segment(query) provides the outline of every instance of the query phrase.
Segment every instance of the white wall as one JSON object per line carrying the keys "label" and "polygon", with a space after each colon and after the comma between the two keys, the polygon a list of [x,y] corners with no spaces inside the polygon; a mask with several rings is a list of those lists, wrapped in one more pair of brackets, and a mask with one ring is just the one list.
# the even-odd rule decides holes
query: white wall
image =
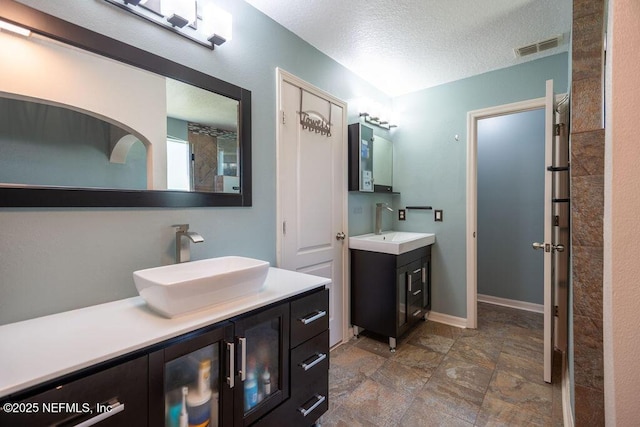
{"label": "white wall", "polygon": [[638,125],[640,117],[640,80],[637,75],[640,62],[640,4],[637,0],[609,0],[609,9],[606,98],[605,177],[604,266],[604,287],[603,298],[605,405],[606,424],[612,426],[637,426],[640,419],[640,365],[637,358],[640,353],[640,249],[640,167],[640,142],[638,136]]}

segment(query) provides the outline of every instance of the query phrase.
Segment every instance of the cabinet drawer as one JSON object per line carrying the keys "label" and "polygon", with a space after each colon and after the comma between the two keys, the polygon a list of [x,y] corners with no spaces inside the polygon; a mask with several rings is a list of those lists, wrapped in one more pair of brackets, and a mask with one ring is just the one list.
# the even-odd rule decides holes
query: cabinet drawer
{"label": "cabinet drawer", "polygon": [[317,335],[325,330],[329,328],[329,312],[328,308],[329,300],[329,292],[326,288],[325,290],[318,292],[302,298],[291,303],[291,348],[295,348],[301,343]]}
{"label": "cabinet drawer", "polygon": [[327,379],[329,366],[329,330],[326,331],[301,345],[291,352],[291,378],[292,396],[303,394],[313,394],[313,390],[305,391],[309,389],[308,384],[315,382],[318,377]]}
{"label": "cabinet drawer", "polygon": [[8,414],[6,410],[0,410],[0,425],[40,426],[57,425],[73,426],[90,419],[103,419],[96,424],[103,427],[113,426],[141,426],[147,424],[147,412],[148,370],[147,355],[68,383],[62,383],[57,387],[14,404],[15,410]]}
{"label": "cabinet drawer", "polygon": [[297,394],[292,394],[292,398],[288,401],[289,413],[291,417],[291,425],[298,426],[308,426],[314,423],[323,414],[328,411],[328,403],[329,399],[328,390],[328,371],[325,371],[324,376],[317,376],[312,382],[305,384],[304,391]]}
{"label": "cabinet drawer", "polygon": [[292,378],[291,387],[290,412],[294,420],[293,425],[310,425],[328,410],[328,381],[329,359],[329,330],[326,331],[301,345],[292,352],[291,362]]}

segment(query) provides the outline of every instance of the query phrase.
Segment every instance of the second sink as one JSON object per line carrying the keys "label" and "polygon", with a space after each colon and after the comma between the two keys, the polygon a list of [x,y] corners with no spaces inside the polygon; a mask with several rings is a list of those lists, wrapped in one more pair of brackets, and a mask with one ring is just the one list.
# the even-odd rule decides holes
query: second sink
{"label": "second sink", "polygon": [[397,255],[422,247],[435,243],[435,234],[431,233],[403,232],[401,231],[388,231],[377,235],[373,233],[362,235],[349,237],[349,248]]}

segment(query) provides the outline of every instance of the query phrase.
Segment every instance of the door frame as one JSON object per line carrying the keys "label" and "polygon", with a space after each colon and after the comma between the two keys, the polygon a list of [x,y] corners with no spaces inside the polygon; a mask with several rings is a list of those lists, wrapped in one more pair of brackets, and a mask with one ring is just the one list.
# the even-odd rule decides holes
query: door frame
{"label": "door frame", "polygon": [[[467,299],[467,309],[466,328],[477,328],[477,240],[475,234],[477,230],[477,155],[478,151],[477,132],[477,124],[479,120],[489,118],[540,109],[544,109],[546,105],[546,97],[533,99],[470,111],[467,114],[467,154],[466,219]],[[556,95],[556,100],[563,98],[566,94]]]}
{"label": "door frame", "polygon": [[[276,66],[276,115],[275,119],[276,129],[276,259],[277,265],[281,266],[282,250],[282,240],[283,236],[281,228],[283,221],[281,193],[281,163],[280,159],[282,139],[281,134],[282,104],[282,83],[287,82],[299,87],[312,94],[325,99],[342,108],[343,138],[342,156],[343,160],[344,175],[342,189],[342,230],[348,237],[348,172],[348,160],[347,103],[331,94]],[[342,272],[342,326],[343,338],[340,344],[346,342],[351,335],[349,329],[349,313],[348,309],[350,305],[349,281],[348,244],[344,239],[341,255],[343,265]]]}

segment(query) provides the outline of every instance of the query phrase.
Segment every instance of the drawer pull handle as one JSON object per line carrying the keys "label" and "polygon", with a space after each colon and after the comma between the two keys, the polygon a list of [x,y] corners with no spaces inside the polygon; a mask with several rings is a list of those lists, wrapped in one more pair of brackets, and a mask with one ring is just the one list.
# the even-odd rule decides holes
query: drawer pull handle
{"label": "drawer pull handle", "polygon": [[315,321],[327,315],[327,312],[322,310],[318,310],[313,314],[306,316],[308,317],[300,318],[299,321],[300,321],[305,325],[306,325]]}
{"label": "drawer pull handle", "polygon": [[414,269],[413,274],[415,274],[421,272],[422,269],[420,268],[415,270]]}
{"label": "drawer pull handle", "polygon": [[412,295],[415,296],[421,293],[423,291],[420,289],[414,292],[413,293]]}
{"label": "drawer pull handle", "polygon": [[313,397],[317,401],[311,406],[307,409],[303,407],[298,408],[298,411],[305,417],[309,414],[327,399],[325,398],[327,397],[317,394]]}
{"label": "drawer pull handle", "polygon": [[421,314],[422,310],[418,309],[420,310],[416,310],[412,315],[415,317],[416,317]]}
{"label": "drawer pull handle", "polygon": [[324,353],[317,353],[314,357],[314,359],[309,363],[303,362],[298,366],[302,367],[304,371],[307,371],[322,361],[326,359],[327,355]]}
{"label": "drawer pull handle", "polygon": [[75,427],[87,427],[92,426],[104,420],[121,412],[125,410],[125,405],[117,401],[106,406],[106,412],[101,413],[95,416],[80,423],[75,425]]}
{"label": "drawer pull handle", "polygon": [[229,356],[229,376],[225,379],[230,388],[234,388],[235,382],[235,368],[234,364],[235,352],[235,343],[227,343],[227,347]]}

